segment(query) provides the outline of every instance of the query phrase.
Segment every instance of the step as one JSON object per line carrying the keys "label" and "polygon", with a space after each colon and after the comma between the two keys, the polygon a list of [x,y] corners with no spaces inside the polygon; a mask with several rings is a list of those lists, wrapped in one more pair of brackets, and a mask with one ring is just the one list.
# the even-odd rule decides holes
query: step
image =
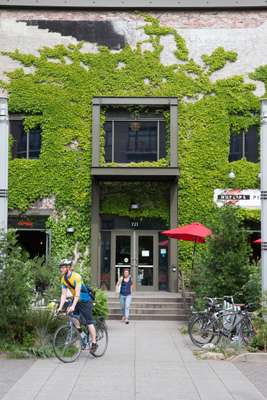
{"label": "step", "polygon": [[[192,298],[188,292],[186,298],[182,297],[181,293],[157,292],[134,292],[132,298],[130,309],[130,319],[135,320],[158,320],[188,321],[190,314],[189,310],[192,303]],[[107,294],[110,316],[109,314],[109,319],[121,320],[121,311],[119,299],[119,296],[113,292],[108,292]]]}
{"label": "step", "polygon": [[[176,321],[186,321],[188,320],[188,316],[186,315],[180,315],[160,314],[135,314],[130,314],[130,320],[157,320]],[[121,319],[121,315],[111,314],[108,319],[113,320],[119,320]]]}
{"label": "step", "polygon": [[[131,307],[136,308],[166,308],[183,309],[185,304],[181,303],[172,302],[168,303],[150,302],[145,302],[141,303],[133,301],[131,303]],[[115,308],[120,307],[120,305],[119,301],[115,302],[108,302],[109,308]],[[189,305],[190,304],[186,305],[186,308],[189,309]]]}
{"label": "step", "polygon": [[[183,310],[169,309],[149,309],[135,308],[131,307],[130,312],[130,314],[171,314],[176,315],[185,314],[187,313]],[[110,309],[110,314],[121,314],[121,312],[120,308],[112,308],[114,309]]]}
{"label": "step", "polygon": [[[184,301],[182,298],[156,297],[132,297],[132,302],[141,303],[151,302],[160,303],[183,303]],[[114,296],[112,297],[108,297],[108,303],[112,302],[116,302],[119,301],[119,297]],[[190,298],[186,298],[185,300],[186,303],[190,304],[192,303],[192,299]]]}

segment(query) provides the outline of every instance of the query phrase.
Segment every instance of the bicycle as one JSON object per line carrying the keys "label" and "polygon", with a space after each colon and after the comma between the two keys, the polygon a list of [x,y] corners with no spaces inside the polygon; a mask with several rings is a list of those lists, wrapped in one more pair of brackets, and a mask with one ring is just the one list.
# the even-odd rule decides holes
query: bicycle
{"label": "bicycle", "polygon": [[248,345],[255,334],[256,334],[249,311],[255,306],[252,304],[246,304],[240,306],[240,311],[219,311],[215,316],[212,322],[212,326],[214,334],[214,344],[217,345],[223,337],[224,337],[230,340],[237,339],[241,344]]}
{"label": "bicycle", "polygon": [[[70,363],[75,361],[80,355],[83,350],[90,350],[91,346],[91,340],[86,323],[82,316],[71,313],[65,314],[67,317],[66,323],[57,329],[53,337],[53,347],[56,357],[61,361],[65,363]],[[108,333],[105,321],[103,317],[98,317],[94,323],[96,331],[96,339],[97,347],[96,351],[89,353],[96,357],[101,357],[105,354],[108,344]],[[80,322],[84,334],[80,333],[75,324],[77,320]]]}
{"label": "bicycle", "polygon": [[188,323],[188,332],[191,340],[196,346],[201,347],[206,344],[213,343],[214,339],[217,343],[218,335],[218,328],[215,324],[216,318],[223,313],[235,311],[236,307],[233,296],[225,296],[221,298],[215,298],[207,297],[203,298],[207,301],[206,305],[206,309],[203,311],[192,311],[192,316]]}
{"label": "bicycle", "polygon": [[191,340],[196,346],[201,347],[206,344],[211,343],[214,337],[215,333],[213,330],[211,323],[215,313],[221,310],[222,308],[221,304],[218,301],[222,299],[206,297],[208,298],[205,298],[207,302],[206,305],[206,309],[203,311],[194,311],[192,308],[192,315],[188,323],[188,332]]}

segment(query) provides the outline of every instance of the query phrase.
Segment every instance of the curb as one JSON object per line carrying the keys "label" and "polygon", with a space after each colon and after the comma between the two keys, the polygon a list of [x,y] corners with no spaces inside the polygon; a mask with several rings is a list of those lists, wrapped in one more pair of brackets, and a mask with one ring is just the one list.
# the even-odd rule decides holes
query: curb
{"label": "curb", "polygon": [[263,353],[251,353],[247,352],[247,353],[240,354],[231,358],[231,362],[267,362],[267,353],[261,352]]}

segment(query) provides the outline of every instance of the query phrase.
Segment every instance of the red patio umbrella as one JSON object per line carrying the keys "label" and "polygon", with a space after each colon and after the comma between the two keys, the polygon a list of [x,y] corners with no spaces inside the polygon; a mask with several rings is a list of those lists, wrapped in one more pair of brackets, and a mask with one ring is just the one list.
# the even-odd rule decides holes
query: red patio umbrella
{"label": "red patio umbrella", "polygon": [[262,239],[260,238],[255,240],[252,242],[258,244],[262,243]]}
{"label": "red patio umbrella", "polygon": [[193,268],[194,255],[195,251],[196,243],[203,243],[205,242],[205,238],[211,235],[212,231],[208,228],[200,223],[196,222],[193,222],[193,223],[179,227],[174,229],[164,231],[161,233],[171,238],[178,240],[183,240],[190,241],[194,242],[194,246],[192,254],[192,266]]}

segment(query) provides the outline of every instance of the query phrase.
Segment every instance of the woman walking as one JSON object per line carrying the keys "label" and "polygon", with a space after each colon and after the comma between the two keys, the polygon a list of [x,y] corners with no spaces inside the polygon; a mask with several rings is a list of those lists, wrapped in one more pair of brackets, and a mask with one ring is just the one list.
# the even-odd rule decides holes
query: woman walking
{"label": "woman walking", "polygon": [[118,287],[120,286],[120,291],[119,289],[120,297],[120,301],[122,313],[122,321],[123,321],[127,324],[129,324],[129,308],[131,303],[132,293],[132,280],[128,269],[124,269],[123,274],[123,275],[119,280],[117,283]]}

